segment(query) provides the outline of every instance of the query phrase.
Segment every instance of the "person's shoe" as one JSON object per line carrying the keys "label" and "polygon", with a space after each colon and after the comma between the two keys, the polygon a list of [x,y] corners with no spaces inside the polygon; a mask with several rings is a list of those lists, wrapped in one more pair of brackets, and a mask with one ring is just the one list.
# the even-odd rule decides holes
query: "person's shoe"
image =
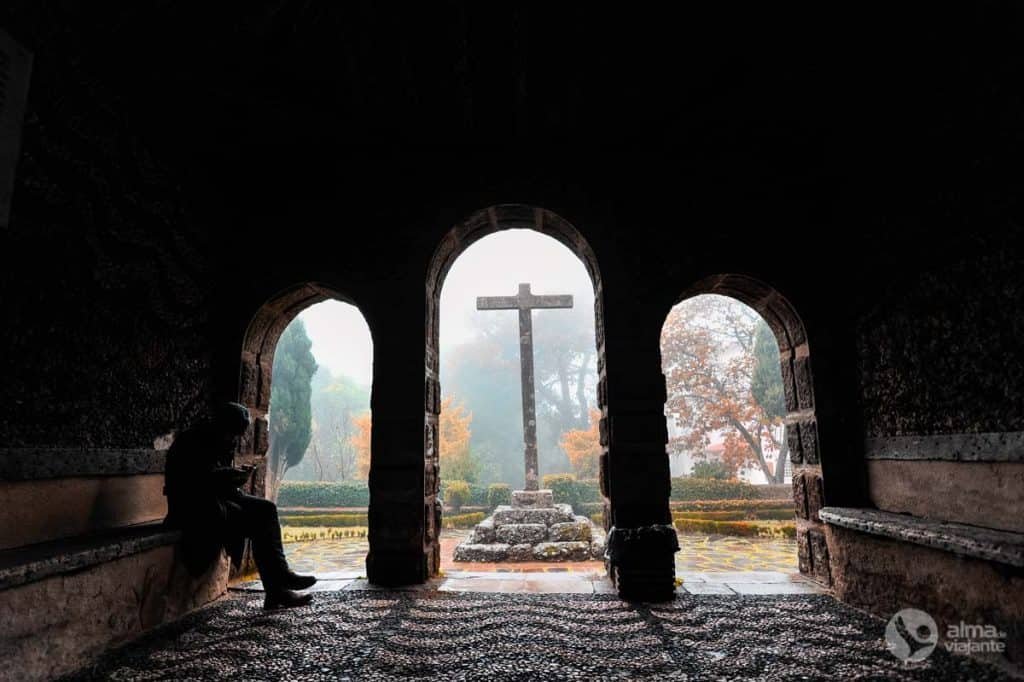
{"label": "person's shoe", "polygon": [[300,607],[310,604],[312,600],[312,594],[300,594],[288,589],[271,592],[267,592],[264,605],[264,609],[271,610]]}
{"label": "person's shoe", "polygon": [[297,590],[307,589],[317,582],[317,577],[310,575],[300,575],[290,571],[285,575],[284,584],[288,589]]}

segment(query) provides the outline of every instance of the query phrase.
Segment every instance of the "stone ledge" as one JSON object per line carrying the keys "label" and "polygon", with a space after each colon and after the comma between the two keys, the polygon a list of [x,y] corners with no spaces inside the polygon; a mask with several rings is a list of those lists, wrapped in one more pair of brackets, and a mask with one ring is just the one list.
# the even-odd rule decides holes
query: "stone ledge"
{"label": "stone ledge", "polygon": [[891,538],[953,553],[964,556],[992,561],[1024,569],[1024,534],[998,530],[958,523],[936,521],[908,515],[869,509],[855,508],[823,507],[818,514],[825,523],[874,535]]}
{"label": "stone ledge", "polygon": [[0,448],[0,480],[15,481],[79,477],[156,474],[165,472],[166,450],[144,449],[90,448],[45,448],[27,447],[23,448]]}
{"label": "stone ledge", "polygon": [[180,540],[180,532],[168,529],[161,523],[138,525],[93,535],[48,542],[30,546],[0,551],[0,591],[38,581],[51,576],[77,571],[161,546],[172,544]]}
{"label": "stone ledge", "polygon": [[1003,462],[1024,462],[1024,432],[964,433],[900,436],[882,436],[867,438],[865,445],[865,458],[871,460],[947,461],[996,463]]}

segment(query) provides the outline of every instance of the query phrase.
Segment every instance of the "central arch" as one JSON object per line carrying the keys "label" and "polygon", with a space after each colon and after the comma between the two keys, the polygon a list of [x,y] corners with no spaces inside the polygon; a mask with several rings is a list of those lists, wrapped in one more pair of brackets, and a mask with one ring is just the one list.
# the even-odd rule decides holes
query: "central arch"
{"label": "central arch", "polygon": [[482,238],[500,231],[512,229],[529,229],[554,238],[571,250],[583,263],[593,284],[595,313],[595,340],[598,378],[597,401],[601,416],[601,492],[604,499],[606,526],[611,516],[608,512],[609,488],[607,478],[608,439],[606,435],[607,402],[602,281],[595,253],[580,232],[565,219],[546,209],[519,204],[502,204],[480,210],[449,230],[433,254],[426,277],[424,429],[424,554],[427,559],[427,574],[432,577],[438,573],[440,564],[441,505],[437,498],[440,480],[438,442],[438,424],[441,402],[439,343],[440,294],[446,275],[457,258],[471,245]]}

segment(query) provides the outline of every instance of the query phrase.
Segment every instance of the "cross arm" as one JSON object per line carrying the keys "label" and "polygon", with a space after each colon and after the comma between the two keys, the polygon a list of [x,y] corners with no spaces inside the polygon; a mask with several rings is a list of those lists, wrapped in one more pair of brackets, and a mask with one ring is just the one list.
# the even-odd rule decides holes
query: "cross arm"
{"label": "cross arm", "polygon": [[572,295],[522,295],[516,296],[503,296],[477,297],[476,309],[480,310],[541,309],[573,308],[574,303]]}

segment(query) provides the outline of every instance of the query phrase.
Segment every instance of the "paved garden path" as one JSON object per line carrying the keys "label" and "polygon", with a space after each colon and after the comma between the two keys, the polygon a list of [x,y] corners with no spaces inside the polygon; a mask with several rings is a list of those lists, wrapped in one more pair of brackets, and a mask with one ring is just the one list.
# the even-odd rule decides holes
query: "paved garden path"
{"label": "paved garden path", "polygon": [[[795,541],[787,539],[747,538],[727,536],[686,535],[679,536],[681,550],[676,555],[676,571],[680,573],[725,571],[729,572],[752,571],[795,572],[797,565]],[[343,571],[363,575],[368,544],[366,538],[345,538],[288,544],[285,548],[289,560],[297,572],[320,573]],[[556,563],[534,562],[490,564],[480,563],[457,563],[452,560],[453,548],[472,531],[446,530],[442,532],[442,571],[515,571],[582,572],[603,571],[603,563],[599,561]]]}

